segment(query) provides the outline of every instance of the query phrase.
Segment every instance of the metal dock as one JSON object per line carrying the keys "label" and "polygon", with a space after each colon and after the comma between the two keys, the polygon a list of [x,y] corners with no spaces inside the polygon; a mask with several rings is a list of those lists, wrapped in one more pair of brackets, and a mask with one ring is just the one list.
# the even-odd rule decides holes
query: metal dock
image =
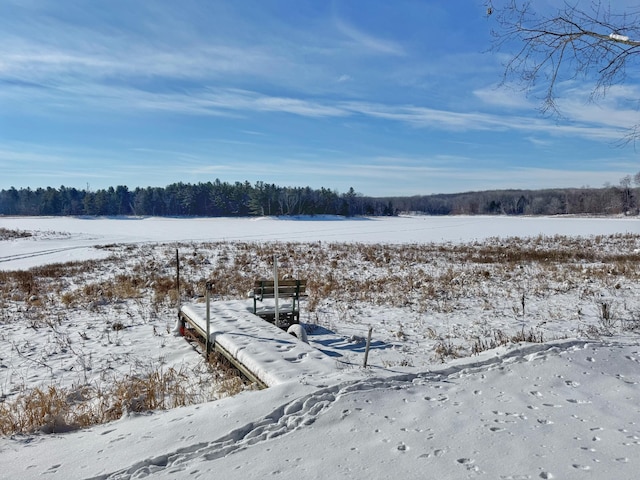
{"label": "metal dock", "polygon": [[335,374],[337,370],[335,360],[313,347],[252,313],[253,306],[244,301],[220,301],[210,302],[207,316],[207,304],[185,304],[180,307],[179,316],[181,326],[191,329],[206,341],[207,337],[207,317],[209,317],[209,347],[220,353],[225,357],[248,378],[262,387],[267,387],[293,381],[305,382],[322,379]]}

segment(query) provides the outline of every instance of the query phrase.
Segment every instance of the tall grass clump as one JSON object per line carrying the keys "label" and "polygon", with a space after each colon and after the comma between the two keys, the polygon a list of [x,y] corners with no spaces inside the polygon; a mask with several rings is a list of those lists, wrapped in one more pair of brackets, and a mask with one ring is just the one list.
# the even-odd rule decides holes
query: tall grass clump
{"label": "tall grass clump", "polygon": [[0,240],[10,240],[20,238],[28,238],[33,236],[30,232],[14,229],[8,229],[2,227],[0,230]]}
{"label": "tall grass clump", "polygon": [[236,372],[213,364],[207,366],[204,371],[189,370],[185,367],[177,368],[155,369],[143,375],[130,374],[101,386],[88,385],[68,388],[55,386],[39,387],[21,392],[14,400],[6,400],[0,404],[0,435],[26,434],[35,432],[50,433],[62,433],[116,420],[126,415],[157,410],[163,410],[200,403],[236,394],[248,387]]}

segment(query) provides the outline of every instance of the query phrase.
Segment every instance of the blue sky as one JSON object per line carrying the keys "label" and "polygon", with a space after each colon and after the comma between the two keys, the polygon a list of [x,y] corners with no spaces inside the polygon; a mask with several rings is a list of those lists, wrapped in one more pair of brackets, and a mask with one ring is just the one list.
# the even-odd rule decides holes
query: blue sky
{"label": "blue sky", "polygon": [[[486,17],[483,1],[373,0],[198,0],[2,0],[0,10],[0,188],[52,187],[164,186],[174,182],[263,181],[284,186],[324,187],[344,192],[351,188],[370,196],[429,194],[504,188],[598,187],[640,170],[639,153],[632,145],[619,146],[627,128],[640,122],[637,106],[640,85],[632,78],[595,104],[588,101],[592,86],[588,79],[561,83],[559,103],[563,117],[542,116],[535,93],[499,86],[508,52],[489,53],[492,19]],[[539,9],[551,9],[558,0],[537,0]]]}

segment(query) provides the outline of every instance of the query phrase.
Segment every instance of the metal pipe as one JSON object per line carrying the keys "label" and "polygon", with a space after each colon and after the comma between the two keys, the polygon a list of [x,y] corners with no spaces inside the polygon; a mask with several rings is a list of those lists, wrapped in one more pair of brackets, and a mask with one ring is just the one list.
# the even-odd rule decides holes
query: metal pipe
{"label": "metal pipe", "polygon": [[211,351],[210,338],[211,333],[210,332],[210,292],[212,288],[212,284],[209,280],[206,283],[206,343],[205,345],[206,351],[205,355],[208,362]]}
{"label": "metal pipe", "polygon": [[367,367],[369,351],[371,342],[372,332],[372,327],[370,326],[368,330],[368,335],[366,345],[364,360],[364,365],[362,365],[366,368]]}
{"label": "metal pipe", "polygon": [[279,307],[278,286],[278,273],[277,258],[274,254],[274,289],[275,311],[275,320],[274,322],[276,326],[280,327]]}
{"label": "metal pipe", "polygon": [[176,250],[176,281],[177,299],[177,303],[178,315],[180,312],[181,303],[180,292],[180,270],[179,253],[177,247]]}

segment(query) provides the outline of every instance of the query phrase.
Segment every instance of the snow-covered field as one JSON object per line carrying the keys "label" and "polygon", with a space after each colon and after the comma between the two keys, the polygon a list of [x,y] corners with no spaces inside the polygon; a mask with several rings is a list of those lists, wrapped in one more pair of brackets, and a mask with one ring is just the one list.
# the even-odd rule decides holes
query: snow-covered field
{"label": "snow-covered field", "polygon": [[46,262],[67,261],[99,256],[91,247],[108,243],[231,241],[255,241],[306,242],[322,240],[326,242],[405,243],[481,241],[490,237],[552,235],[603,235],[623,232],[640,233],[636,218],[594,219],[563,217],[540,218],[536,217],[436,217],[410,216],[397,218],[386,217],[347,219],[339,217],[304,217],[293,219],[264,218],[240,219],[218,218],[183,219],[169,218],[78,218],[40,217],[0,218],[0,228],[41,231],[46,236],[47,242],[18,242],[0,251],[0,269],[26,268]]}
{"label": "snow-covered field", "polygon": [[[53,419],[41,430],[0,438],[0,478],[17,478],[229,478],[477,478],[531,479],[542,478],[636,478],[639,467],[640,332],[640,225],[637,218],[402,217],[375,219],[302,218],[298,219],[168,219],[0,218],[0,230],[26,232],[29,236],[0,239],[0,308],[0,392],[4,405],[13,405],[26,391],[51,388],[64,392],[68,404],[100,403],[108,410],[108,390],[123,379],[170,370],[188,378],[179,392],[197,403],[163,411],[143,412],[124,409],[119,420],[78,430],[66,421]],[[334,373],[315,378],[306,377],[258,391],[247,390],[230,397],[185,339],[174,335],[176,298],[164,284],[173,277],[175,250],[180,253],[184,286],[181,302],[198,302],[204,280],[216,281],[216,300],[245,299],[246,284],[271,272],[269,260],[275,253],[283,273],[309,279],[309,298],[303,303],[301,320],[308,330],[310,344],[333,359]],[[368,368],[363,368],[364,338],[370,326],[374,328]],[[46,264],[75,261],[64,269]]]}

